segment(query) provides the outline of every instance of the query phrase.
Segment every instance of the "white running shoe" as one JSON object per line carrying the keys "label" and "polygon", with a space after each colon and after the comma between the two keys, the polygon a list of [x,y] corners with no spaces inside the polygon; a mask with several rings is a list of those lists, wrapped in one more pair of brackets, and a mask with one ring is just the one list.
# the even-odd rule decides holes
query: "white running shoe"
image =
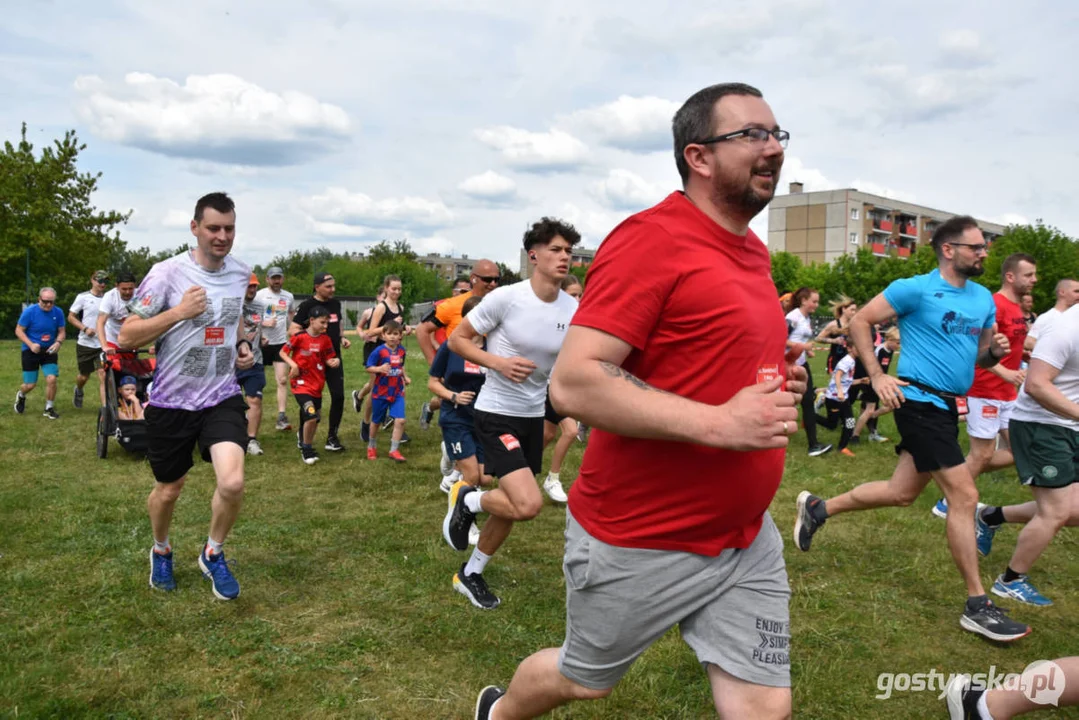
{"label": "white running shoe", "polygon": [[453,460],[449,457],[445,441],[440,443],[441,451],[440,469],[443,476],[450,475],[454,470],[454,465]]}
{"label": "white running shoe", "polygon": [[469,544],[473,546],[477,545],[480,537],[480,529],[473,523],[470,528],[468,540]]}
{"label": "white running shoe", "polygon": [[449,494],[454,484],[463,478],[459,471],[453,470],[448,475],[444,475],[440,484],[440,490],[444,493]]}
{"label": "white running shoe", "polygon": [[257,439],[253,438],[249,438],[247,448],[247,454],[255,456],[259,455],[263,455],[263,450],[260,444]]}
{"label": "white running shoe", "polygon": [[543,489],[551,500],[557,503],[566,503],[568,499],[560,480],[548,476],[543,485]]}

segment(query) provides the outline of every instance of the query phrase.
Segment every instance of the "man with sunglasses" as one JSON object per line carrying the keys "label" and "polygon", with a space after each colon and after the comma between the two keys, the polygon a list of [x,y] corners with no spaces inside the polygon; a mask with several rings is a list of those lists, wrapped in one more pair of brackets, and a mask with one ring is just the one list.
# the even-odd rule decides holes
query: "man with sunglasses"
{"label": "man with sunglasses", "polygon": [[104,404],[104,370],[99,358],[102,346],[98,336],[96,320],[109,277],[105,270],[98,270],[91,275],[91,289],[78,294],[68,312],[68,320],[79,332],[76,348],[77,354],[77,373],[73,399],[74,408],[82,408],[84,397],[84,386],[92,373],[98,376],[101,404]]}
{"label": "man with sunglasses", "polygon": [[43,415],[50,419],[59,419],[54,404],[57,389],[58,369],[58,353],[66,335],[65,316],[61,309],[55,305],[56,293],[52,287],[45,287],[40,290],[38,303],[28,306],[21,314],[14,333],[22,343],[22,383],[16,397],[15,412],[22,415],[25,411],[26,397],[36,386],[40,371],[44,372],[46,379],[46,403]]}
{"label": "man with sunglasses", "polygon": [[[962,628],[999,642],[1013,641],[1030,634],[1029,626],[1011,619],[988,599],[980,578],[975,532],[975,511],[979,495],[958,439],[958,415],[966,411],[964,395],[973,384],[976,365],[986,369],[996,366],[1011,351],[1008,335],[998,332],[995,303],[989,289],[968,280],[983,274],[987,244],[974,218],[959,215],[943,223],[932,235],[939,268],[927,274],[895,281],[866,305],[850,322],[850,335],[857,346],[882,407],[894,409],[895,422],[902,439],[895,449],[900,458],[890,480],[865,483],[828,501],[804,491],[798,495],[794,537],[799,550],[809,551],[812,537],[830,517],[840,513],[912,504],[932,478],[941,489],[948,503],[946,533],[952,556],[966,586],[967,598],[959,623]],[[896,377],[885,374],[873,354],[872,325],[897,318],[903,344]]]}

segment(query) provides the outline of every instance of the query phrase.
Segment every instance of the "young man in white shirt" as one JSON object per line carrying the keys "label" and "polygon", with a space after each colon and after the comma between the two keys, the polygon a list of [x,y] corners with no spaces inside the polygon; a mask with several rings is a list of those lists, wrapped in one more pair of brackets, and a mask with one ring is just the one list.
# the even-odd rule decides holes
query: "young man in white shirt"
{"label": "young man in white shirt", "polygon": [[[500,478],[499,487],[486,492],[459,481],[451,488],[448,511],[443,524],[443,537],[457,551],[468,549],[468,533],[477,512],[487,512],[490,516],[483,527],[476,549],[453,579],[454,588],[481,609],[494,609],[501,601],[489,590],[482,574],[488,561],[508,536],[515,521],[530,520],[540,512],[543,502],[536,480],[542,465],[545,406],[548,378],[578,303],[560,288],[562,280],[568,274],[572,247],[580,241],[580,234],[569,224],[545,217],[524,234],[524,246],[534,270],[529,280],[493,290],[457,327],[448,340],[450,350],[467,361],[488,368],[487,379],[475,403],[474,417],[475,431],[485,453],[485,471]],[[487,336],[486,351],[472,341],[478,334]]]}
{"label": "young man in white shirt", "polygon": [[262,334],[267,343],[263,348],[263,365],[272,365],[276,384],[277,406],[278,413],[275,428],[279,431],[286,431],[291,429],[286,412],[286,406],[290,391],[288,379],[288,366],[280,356],[280,350],[288,340],[288,328],[295,314],[293,294],[282,287],[284,278],[282,268],[274,266],[268,269],[266,277],[268,286],[259,290],[255,297],[255,303],[264,307],[262,327]]}
{"label": "young man in white shirt", "polygon": [[73,399],[74,408],[83,408],[84,387],[91,374],[96,374],[99,382],[99,392],[102,406],[105,401],[104,381],[105,377],[99,358],[102,346],[97,334],[97,316],[109,277],[105,270],[97,270],[91,277],[91,289],[78,294],[69,310],[67,319],[79,332],[77,340],[77,373]]}

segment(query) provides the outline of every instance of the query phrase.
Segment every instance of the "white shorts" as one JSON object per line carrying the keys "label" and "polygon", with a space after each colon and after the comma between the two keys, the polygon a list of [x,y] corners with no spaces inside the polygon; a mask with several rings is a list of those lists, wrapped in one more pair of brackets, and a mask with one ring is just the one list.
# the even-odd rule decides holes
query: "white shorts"
{"label": "white shorts", "polygon": [[969,436],[985,440],[994,440],[1000,431],[1008,429],[1010,417],[1016,401],[1009,401],[969,397],[967,399],[969,412],[966,417]]}

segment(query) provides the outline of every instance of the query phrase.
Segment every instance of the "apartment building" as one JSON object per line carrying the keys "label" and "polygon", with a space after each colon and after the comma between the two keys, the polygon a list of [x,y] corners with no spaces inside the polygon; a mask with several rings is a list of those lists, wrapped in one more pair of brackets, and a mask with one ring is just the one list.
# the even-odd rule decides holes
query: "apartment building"
{"label": "apartment building", "polygon": [[[571,267],[586,267],[591,264],[595,256],[596,250],[586,248],[576,247],[572,249],[571,262]],[[528,258],[527,252],[522,248],[519,257],[520,268],[519,273],[522,279],[530,277],[532,273],[532,266]]]}

